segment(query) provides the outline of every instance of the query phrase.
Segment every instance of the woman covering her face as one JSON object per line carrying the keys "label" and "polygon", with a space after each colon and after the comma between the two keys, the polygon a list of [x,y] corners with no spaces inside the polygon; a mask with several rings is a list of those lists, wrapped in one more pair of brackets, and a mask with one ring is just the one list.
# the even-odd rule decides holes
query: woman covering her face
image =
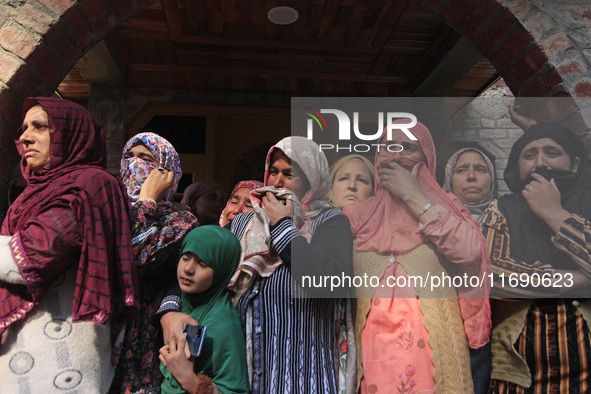
{"label": "woman covering her face", "polygon": [[448,161],[446,166],[443,190],[455,194],[468,209],[473,217],[477,220],[493,199],[496,192],[495,172],[493,164],[484,153],[474,148],[464,148],[453,154]]}
{"label": "woman covering her face", "polygon": [[[541,123],[532,126],[516,141],[511,150],[505,172],[505,180],[512,193],[502,197],[485,211],[481,220],[482,230],[487,240],[494,276],[494,295],[499,296],[528,298],[522,301],[512,300],[497,300],[493,305],[493,319],[496,323],[492,335],[492,360],[491,389],[495,392],[514,392],[520,390],[535,392],[587,392],[591,382],[589,374],[589,362],[591,355],[589,324],[591,317],[591,304],[588,300],[591,274],[590,224],[591,214],[591,187],[587,166],[587,154],[582,140],[565,127],[551,123]],[[508,283],[510,277],[518,280]]]}
{"label": "woman covering her face", "polygon": [[183,236],[197,224],[194,216],[186,211],[173,212],[171,208],[173,195],[176,191],[181,174],[180,160],[176,151],[166,139],[154,133],[140,133],[131,138],[125,145],[121,162],[121,176],[131,202],[132,241],[141,292],[140,304],[141,308],[138,312],[129,315],[124,337],[120,336],[121,354],[112,390],[136,392],[143,389],[147,392],[159,390],[162,377],[160,373],[158,354],[163,344],[160,326],[153,318],[164,292],[176,283],[176,265]]}
{"label": "woman covering her face", "polygon": [[222,211],[225,194],[221,185],[214,181],[208,180],[194,182],[185,189],[181,203],[189,207],[198,220],[199,225],[204,225],[217,224]]}
{"label": "woman covering her face", "polygon": [[352,154],[343,157],[333,164],[331,171],[332,186],[329,195],[329,199],[340,209],[347,205],[364,200],[373,195],[374,187],[374,165],[363,156],[356,154]]}
{"label": "woman covering her face", "polygon": [[430,292],[428,287],[412,284],[393,286],[388,281],[413,277],[428,278],[432,276],[477,276],[486,272],[487,264],[483,239],[476,223],[456,197],[442,191],[435,179],[435,150],[428,128],[419,123],[409,131],[419,140],[411,140],[400,130],[393,131],[391,142],[405,147],[402,152],[380,152],[376,154],[376,194],[362,203],[345,207],[344,212],[350,217],[356,248],[354,257],[355,275],[381,278],[377,287],[358,289],[358,298],[356,327],[358,370],[361,393],[433,390],[440,392],[472,392],[468,347],[479,348],[488,343],[491,324],[486,290],[437,286]]}
{"label": "woman covering her face", "polygon": [[[231,230],[240,240],[243,254],[239,268],[230,282],[229,288],[238,295],[237,307],[245,330],[252,393],[335,393],[337,389],[334,342],[334,298],[307,297],[294,286],[299,273],[305,272],[311,275],[350,274],[352,242],[349,223],[346,217],[325,199],[330,187],[330,175],[326,158],[315,143],[303,137],[287,137],[271,148],[266,158],[265,185],[260,202],[255,204],[256,211],[239,214],[231,223]],[[174,299],[161,305],[161,311],[170,310]],[[161,320],[168,327],[166,320],[171,313],[167,313]]]}
{"label": "woman covering her face", "polygon": [[0,392],[44,392],[53,387],[57,390],[85,392],[107,392],[113,378],[114,368],[111,363],[112,337],[120,331],[125,315],[138,306],[138,289],[130,236],[129,207],[123,185],[106,168],[106,146],[102,127],[88,111],[73,102],[45,97],[26,98],[23,107],[23,123],[15,143],[22,158],[21,167],[27,186],[10,208],[2,226],[0,240],[0,334],[2,338],[2,353],[0,357]]}
{"label": "woman covering her face", "polygon": [[220,216],[219,222],[220,226],[224,227],[233,220],[235,216],[241,213],[253,211],[254,210],[250,196],[250,192],[253,190],[265,186],[262,182],[254,180],[239,181],[234,187],[230,195],[230,197],[225,207]]}

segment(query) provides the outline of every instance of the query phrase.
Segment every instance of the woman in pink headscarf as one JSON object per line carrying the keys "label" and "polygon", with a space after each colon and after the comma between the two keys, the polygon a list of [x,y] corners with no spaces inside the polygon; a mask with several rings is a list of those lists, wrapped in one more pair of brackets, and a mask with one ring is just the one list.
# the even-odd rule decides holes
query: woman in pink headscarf
{"label": "woman in pink headscarf", "polygon": [[[472,392],[472,381],[470,377],[469,347],[478,348],[488,343],[490,330],[490,309],[485,289],[458,288],[441,286],[430,289],[429,278],[436,276],[478,276],[487,268],[486,249],[477,224],[457,197],[443,191],[435,180],[435,148],[429,131],[422,123],[409,129],[418,140],[412,140],[401,131],[394,129],[390,141],[379,140],[385,144],[376,155],[376,190],[374,196],[362,202],[350,205],[343,209],[351,221],[353,234],[356,238],[354,262],[356,275],[381,278],[377,287],[358,289],[358,301],[356,321],[356,334],[358,346],[358,377],[361,393],[422,391],[420,392]],[[410,276],[417,278],[418,282],[409,281]],[[422,279],[426,287],[419,286]]]}

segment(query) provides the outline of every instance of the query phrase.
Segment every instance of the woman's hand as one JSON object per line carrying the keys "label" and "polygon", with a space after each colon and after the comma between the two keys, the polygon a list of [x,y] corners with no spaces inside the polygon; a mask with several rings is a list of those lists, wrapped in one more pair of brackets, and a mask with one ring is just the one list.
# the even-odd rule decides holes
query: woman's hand
{"label": "woman's hand", "polygon": [[426,195],[421,191],[418,185],[418,175],[421,164],[417,163],[410,172],[394,161],[388,163],[387,167],[381,168],[378,172],[381,187],[387,190],[393,196],[398,198],[404,202],[410,210],[418,218],[421,223],[427,223],[435,214],[435,206],[433,205],[421,215],[421,213],[430,201]]}
{"label": "woman's hand", "polygon": [[267,214],[270,220],[271,225],[275,225],[278,221],[285,217],[291,217],[292,211],[292,204],[289,199],[285,200],[286,204],[284,205],[277,199],[273,193],[267,192],[265,196],[263,196],[262,201],[262,206],[264,210]]}
{"label": "woman's hand", "polygon": [[514,104],[508,106],[508,111],[512,122],[518,126],[524,131],[527,131],[528,128],[537,123],[537,121],[524,115],[523,108],[518,104],[515,101]]}
{"label": "woman's hand", "polygon": [[174,179],[174,172],[161,168],[159,168],[152,171],[145,180],[141,188],[139,198],[145,197],[150,198],[158,202],[162,201],[166,197]]}
{"label": "woman's hand", "polygon": [[561,206],[561,195],[553,179],[549,181],[539,174],[531,173],[534,180],[525,186],[522,194],[529,206],[535,214],[547,223],[551,229],[557,233],[562,223],[572,215]]}
{"label": "woman's hand", "polygon": [[189,392],[195,392],[188,389],[192,387],[197,387],[198,381],[198,376],[195,374],[193,360],[189,359],[185,356],[187,346],[186,341],[186,334],[183,334],[181,341],[177,344],[169,345],[167,344],[160,349],[159,359],[185,390]]}
{"label": "woman's hand", "polygon": [[379,169],[378,173],[380,181],[381,187],[389,191],[393,196],[398,198],[405,202],[412,200],[415,196],[423,194],[418,185],[418,172],[421,164],[416,164],[410,172],[396,162],[392,161],[385,167]]}
{"label": "woman's hand", "polygon": [[[161,317],[160,321],[163,331],[164,342],[170,349],[174,348],[184,339],[185,335],[184,330],[187,325],[198,325],[198,322],[189,315],[181,312],[168,312]],[[186,359],[190,358],[190,354],[187,347]]]}

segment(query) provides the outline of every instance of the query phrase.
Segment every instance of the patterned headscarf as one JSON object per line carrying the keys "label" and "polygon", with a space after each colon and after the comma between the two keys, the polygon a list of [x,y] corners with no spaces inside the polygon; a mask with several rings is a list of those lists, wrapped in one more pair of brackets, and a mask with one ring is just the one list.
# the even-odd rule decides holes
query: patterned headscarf
{"label": "patterned headscarf", "polygon": [[240,189],[244,188],[248,189],[252,191],[253,190],[264,186],[263,182],[258,181],[254,180],[244,180],[246,181],[241,181],[236,184],[232,190],[230,194],[230,198],[231,197]]}
{"label": "patterned headscarf", "polygon": [[495,172],[493,164],[485,154],[479,150],[474,148],[465,148],[457,151],[449,158],[445,170],[445,176],[443,190],[447,192],[453,193],[452,179],[456,166],[458,160],[461,155],[466,152],[474,152],[479,154],[485,162],[491,179],[489,191],[483,200],[474,205],[464,204],[468,209],[473,217],[478,220],[483,212],[493,199],[496,191]]}
{"label": "patterned headscarf", "polygon": [[[320,150],[318,145],[314,142],[304,137],[295,136],[284,138],[271,148],[266,157],[264,181],[266,186],[268,180],[272,157],[273,152],[277,149],[281,150],[284,154],[300,167],[310,185],[310,189],[306,193],[299,202],[300,208],[300,212],[294,212],[296,222],[306,222],[313,217],[317,215],[324,209],[334,208],[336,207],[325,199],[331,187],[330,171],[326,157]],[[298,223],[299,228],[302,223]]]}
{"label": "patterned headscarf", "polygon": [[[145,132],[133,136],[126,144],[123,150],[123,156],[134,147],[138,145],[143,145],[155,156],[161,167],[174,173],[173,183],[169,189],[168,194],[165,198],[162,203],[169,205],[173,202],[172,196],[176,191],[182,174],[179,156],[173,146],[164,138],[154,133],[149,132]],[[127,189],[128,194],[131,200],[135,201],[138,199],[142,185],[152,170],[158,167],[139,158],[133,157],[131,158],[122,158],[120,168],[121,177]]]}
{"label": "patterned headscarf", "polygon": [[[27,187],[10,208],[2,226],[1,234],[12,236],[10,244],[16,262],[27,285],[19,289],[0,284],[0,334],[11,324],[24,318],[38,303],[45,290],[69,267],[77,266],[76,286],[72,308],[72,321],[91,321],[104,324],[114,315],[117,304],[137,308],[138,288],[130,236],[129,206],[123,185],[106,168],[106,146],[102,127],[89,112],[79,105],[65,100],[42,97],[26,98],[23,107],[23,119],[31,107],[40,105],[47,114],[52,132],[50,136],[50,168],[33,173],[29,170],[23,157],[21,164],[23,175],[28,182]],[[80,241],[80,253],[57,259],[55,245],[72,243]],[[62,223],[72,223],[76,219],[82,241],[63,238]],[[15,143],[22,158],[24,149],[17,137]]]}
{"label": "patterned headscarf", "polygon": [[220,216],[219,225],[223,227],[228,224],[228,213],[226,213],[226,210],[235,193],[239,190],[244,188],[250,191],[263,187],[264,185],[262,182],[254,180],[244,180],[246,181],[241,181],[237,183],[234,187],[231,192],[230,197],[225,206]]}

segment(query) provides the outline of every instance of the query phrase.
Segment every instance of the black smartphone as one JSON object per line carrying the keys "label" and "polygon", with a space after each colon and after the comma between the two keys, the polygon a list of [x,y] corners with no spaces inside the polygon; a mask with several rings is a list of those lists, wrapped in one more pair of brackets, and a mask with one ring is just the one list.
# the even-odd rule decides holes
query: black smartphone
{"label": "black smartphone", "polygon": [[183,332],[187,333],[187,343],[189,347],[190,353],[193,357],[197,357],[200,355],[205,336],[206,328],[205,326],[197,325],[188,325]]}

